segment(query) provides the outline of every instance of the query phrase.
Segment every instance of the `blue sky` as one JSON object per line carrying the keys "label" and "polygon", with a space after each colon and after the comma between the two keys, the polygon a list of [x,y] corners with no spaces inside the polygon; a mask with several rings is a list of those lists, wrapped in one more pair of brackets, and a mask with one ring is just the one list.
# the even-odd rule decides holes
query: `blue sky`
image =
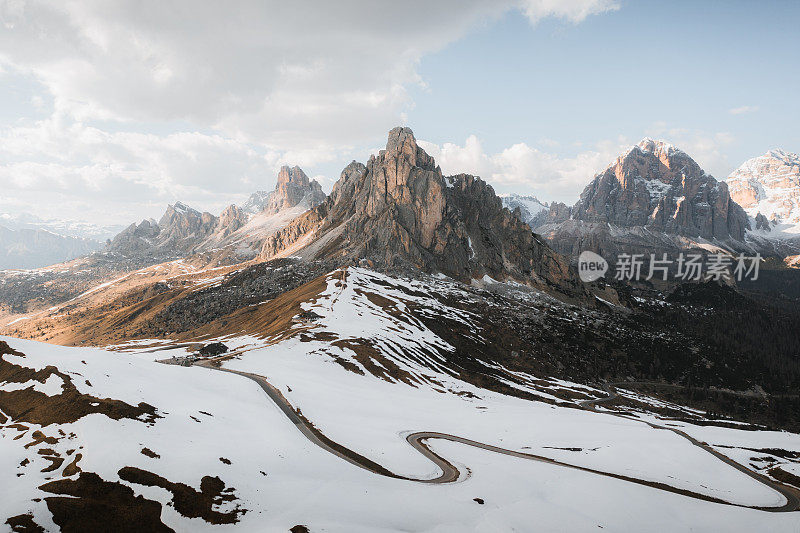
{"label": "blue sky", "polygon": [[[539,146],[544,139],[558,142],[552,150],[567,155],[597,141],[623,136],[634,141],[647,135],[669,137],[668,129],[688,130],[681,138],[725,132],[732,136],[731,142],[720,148],[731,166],[778,146],[793,151],[800,149],[800,67],[800,2],[664,2],[623,2],[619,11],[589,18],[578,25],[551,18],[532,27],[520,13],[512,12],[421,61],[419,71],[428,88],[414,90],[415,108],[409,112],[409,122],[431,142],[460,141],[474,133],[483,140],[486,151],[494,152],[519,141]],[[745,107],[755,109],[735,115],[731,110]]]}
{"label": "blue sky", "polygon": [[122,0],[112,5],[89,1],[65,7],[36,0],[0,2],[0,212],[36,211],[43,216],[122,223],[162,213],[166,204],[179,200],[216,213],[254,190],[271,188],[280,164],[300,164],[328,190],[350,159],[364,160],[383,144],[389,127],[409,124],[446,173],[467,172],[480,175],[501,192],[536,194],[543,200],[574,202],[584,185],[626,147],[647,136],[673,142],[720,180],[746,159],[776,148],[800,152],[800,30],[800,2],[669,2],[610,0],[540,0],[409,2],[389,17],[385,4],[355,1],[335,6],[320,2],[309,12],[282,2],[238,1],[236,10],[176,0],[168,10],[163,3]]}

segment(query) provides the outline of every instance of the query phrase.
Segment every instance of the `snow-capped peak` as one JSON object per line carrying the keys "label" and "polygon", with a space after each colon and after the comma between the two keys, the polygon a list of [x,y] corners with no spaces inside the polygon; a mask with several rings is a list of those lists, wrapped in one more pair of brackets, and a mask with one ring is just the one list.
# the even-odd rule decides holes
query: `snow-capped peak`
{"label": "snow-capped peak", "polygon": [[179,201],[175,201],[177,202],[171,206],[177,213],[181,214],[192,213],[196,213],[197,211],[189,206]]}
{"label": "snow-capped peak", "polygon": [[793,225],[800,224],[800,158],[797,154],[778,149],[773,149],[760,156],[747,160],[726,179],[730,188],[732,198],[746,209],[750,216],[755,216],[760,213],[770,220]]}
{"label": "snow-capped peak", "polygon": [[646,137],[640,141],[634,148],[638,148],[642,152],[658,154],[659,153],[663,153],[667,155],[671,155],[675,153],[682,153],[684,152],[668,142],[661,140],[655,140],[649,137]]}

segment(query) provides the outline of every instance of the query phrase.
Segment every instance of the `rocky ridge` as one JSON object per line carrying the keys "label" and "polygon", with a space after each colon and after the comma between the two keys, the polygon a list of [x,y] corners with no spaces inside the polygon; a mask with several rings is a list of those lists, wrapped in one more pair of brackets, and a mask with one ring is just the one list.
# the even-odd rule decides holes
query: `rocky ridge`
{"label": "rocky ridge", "polygon": [[703,241],[725,248],[744,248],[745,232],[751,228],[747,214],[731,197],[725,182],[718,181],[707,173],[686,153],[665,142],[644,139],[616,160],[589,183],[574,206],[568,207],[563,204],[552,204],[547,212],[534,220],[535,231],[542,233],[555,248],[563,253],[573,254],[583,249],[616,254],[627,246],[634,246],[638,252],[677,250],[694,247]]}
{"label": "rocky ridge", "polygon": [[[260,241],[271,226],[272,219],[288,211],[295,216],[323,201],[326,197],[318,182],[309,179],[299,167],[284,166],[280,169],[275,189],[268,193],[261,191],[254,193],[242,207],[233,204],[225,208],[218,217],[206,212],[200,212],[180,202],[169,206],[159,222],[151,219],[130,226],[114,238],[108,246],[108,251],[127,256],[151,256],[154,261],[183,257],[193,254],[211,252],[236,244],[244,240],[250,245],[257,241],[260,249]],[[254,251],[250,257],[246,253],[237,259],[248,259],[255,255]]]}
{"label": "rocky ridge", "polygon": [[730,189],[732,198],[743,207],[750,216],[757,218],[759,214],[774,224],[800,224],[800,156],[780,150],[770,150],[765,154],[748,160],[733,172],[726,180]]}
{"label": "rocky ridge", "polygon": [[271,192],[261,191],[254,192],[241,207],[242,211],[252,215],[260,213],[275,214],[285,209],[291,208],[303,202],[309,209],[318,205],[324,201],[326,196],[317,180],[310,180],[301,168],[297,166],[291,167],[283,165],[278,174],[276,188]]}
{"label": "rocky ridge", "polygon": [[465,174],[445,177],[431,156],[419,147],[411,129],[398,127],[390,131],[386,147],[364,164],[353,162],[345,168],[327,200],[266,239],[261,252],[261,260],[290,255],[311,259],[332,258],[384,268],[410,266],[426,272],[439,272],[460,280],[481,279],[514,280],[567,292],[582,293],[583,288],[565,258],[556,253],[523,222],[505,208],[490,186],[478,178]]}

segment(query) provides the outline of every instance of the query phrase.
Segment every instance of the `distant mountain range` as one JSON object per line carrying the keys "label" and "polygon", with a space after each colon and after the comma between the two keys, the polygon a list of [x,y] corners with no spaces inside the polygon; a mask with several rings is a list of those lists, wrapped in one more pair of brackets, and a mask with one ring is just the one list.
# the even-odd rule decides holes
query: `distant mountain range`
{"label": "distant mountain range", "polygon": [[[546,206],[537,200],[532,214],[522,210],[518,214],[536,232],[542,234],[555,249],[574,258],[583,250],[591,250],[611,258],[623,252],[648,254],[692,250],[704,253],[711,251],[745,252],[779,257],[792,265],[792,257],[800,251],[800,213],[797,209],[800,187],[798,157],[777,150],[747,162],[724,181],[719,181],[705,172],[687,153],[665,142],[645,139],[620,156],[586,186],[577,203],[571,206],[555,202]],[[519,202],[508,199],[507,206],[514,209]]]}
{"label": "distant mountain range", "polygon": [[[101,531],[129,516],[136,531],[199,530],[222,526],[247,531],[318,531],[320,524],[295,513],[296,495],[328,484],[337,495],[344,479],[347,501],[384,483],[408,498],[414,482],[426,483],[420,508],[451,492],[465,509],[487,504],[504,528],[509,523],[497,507],[497,491],[513,468],[538,467],[520,476],[520,488],[547,469],[569,474],[577,491],[588,483],[586,502],[628,486],[632,498],[649,498],[644,513],[669,505],[661,516],[715,515],[739,506],[748,531],[764,524],[765,510],[793,512],[799,509],[796,442],[800,425],[800,311],[800,272],[773,259],[787,259],[792,178],[781,163],[754,164],[730,180],[733,193],[752,200],[746,211],[731,196],[728,184],[705,173],[689,155],[664,142],[644,139],[592,178],[574,206],[517,195],[498,197],[490,185],[471,174],[445,175],[407,127],[390,130],[385,147],[366,161],[347,164],[328,197],[299,167],[282,167],[274,191],[261,191],[215,215],[175,202],[160,217],[129,225],[100,252],[42,269],[0,271],[0,426],[6,462],[4,486],[20,487],[5,508],[13,530],[44,531],[53,521],[67,531]],[[671,281],[660,285],[605,278],[583,283],[573,262],[580,250],[614,252],[766,251],[774,255],[758,285]],[[478,484],[493,456],[502,467],[483,490]],[[520,489],[511,487],[512,517],[520,516]],[[272,494],[284,496],[292,513],[281,517]],[[310,507],[329,503],[342,516],[339,501],[317,497]],[[705,529],[724,530],[731,520],[727,514]],[[468,444],[482,451],[455,454]],[[452,491],[427,490],[454,482]],[[427,529],[420,521],[405,529]],[[362,531],[381,529],[370,521]],[[594,518],[583,529],[598,529]]]}
{"label": "distant mountain range", "polygon": [[43,219],[36,215],[28,213],[6,214],[0,214],[0,225],[11,230],[31,229],[35,230],[39,229],[48,231],[55,234],[68,237],[74,237],[103,242],[119,233],[125,227],[121,225],[100,225],[85,221],[78,221],[54,219]]}
{"label": "distant mountain range", "polygon": [[10,229],[0,224],[0,269],[32,269],[66,261],[89,254],[100,249],[103,245],[96,240],[60,235],[44,229]]}
{"label": "distant mountain range", "polygon": [[299,167],[285,167],[280,168],[275,189],[269,192],[261,191],[252,194],[242,206],[230,205],[218,217],[207,212],[202,213],[180,202],[169,206],[159,221],[149,219],[130,226],[115,237],[106,250],[124,257],[152,258],[153,262],[202,253],[212,253],[221,261],[240,261],[254,258],[259,253],[263,239],[301,213],[319,204],[326,198],[318,182],[309,179]]}
{"label": "distant mountain range", "polygon": [[10,214],[0,214],[0,269],[15,268],[38,268],[80,257],[101,249],[104,241],[119,232],[123,227],[110,225],[102,226],[83,221],[68,221],[56,219],[43,219],[35,215],[26,213]]}
{"label": "distant mountain range", "polygon": [[[588,183],[575,206],[544,202],[533,196],[500,195],[501,204],[548,241],[554,249],[573,258],[585,248],[612,256],[623,250],[645,253],[694,249],[744,251],[777,256],[794,266],[800,253],[800,156],[775,149],[744,163],[723,182],[709,175],[685,152],[663,141],[645,139],[621,155]],[[145,264],[205,253],[220,265],[274,255],[308,231],[300,226],[318,215],[328,224],[336,224],[331,213],[310,215],[281,233],[281,229],[303,213],[327,200],[320,186],[297,166],[280,168],[275,190],[254,192],[241,206],[231,205],[217,216],[199,211],[179,202],[169,206],[159,221],[148,219],[127,228],[41,219],[33,215],[0,215],[0,268],[34,268],[64,261],[101,250]],[[395,194],[394,186],[400,186],[398,204],[391,207],[398,217],[401,233],[408,232],[412,243],[428,243],[430,228],[408,226],[409,216],[427,218],[423,225],[447,216],[437,211],[444,195],[437,194],[435,186],[426,190],[430,196],[404,208],[408,195],[399,184],[385,183],[386,199]],[[376,210],[375,183],[357,176],[368,171],[366,166],[348,166],[342,175],[347,178],[333,191],[332,202],[358,200],[359,195],[374,195],[363,203]],[[470,231],[452,229],[448,242],[458,233],[467,235],[467,251],[449,259],[462,270],[471,271],[469,258],[475,251]],[[399,255],[420,255],[413,245]],[[425,261],[442,261],[438,252]],[[114,236],[106,247],[100,243]],[[418,171],[436,172],[423,166]],[[420,186],[431,187],[430,179]]]}

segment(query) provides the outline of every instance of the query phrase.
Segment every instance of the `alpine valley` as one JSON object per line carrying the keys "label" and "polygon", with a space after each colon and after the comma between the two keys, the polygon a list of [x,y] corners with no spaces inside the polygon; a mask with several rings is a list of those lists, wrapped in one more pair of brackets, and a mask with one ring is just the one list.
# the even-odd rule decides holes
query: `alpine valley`
{"label": "alpine valley", "polygon": [[[746,162],[724,181],[710,176],[687,153],[664,142],[644,139],[591,178],[574,206],[523,195],[498,196],[482,178],[466,174],[447,176],[406,127],[391,129],[385,147],[367,161],[348,164],[328,195],[297,166],[280,168],[274,191],[260,191],[216,215],[176,202],[160,218],[133,223],[102,244],[87,246],[78,236],[51,266],[0,270],[0,521],[12,531],[346,531],[798,531],[800,504],[800,194],[800,158],[778,149]],[[623,254],[761,254],[758,280],[620,281],[612,273],[587,284],[578,277],[577,256],[588,249],[611,261]]]}

